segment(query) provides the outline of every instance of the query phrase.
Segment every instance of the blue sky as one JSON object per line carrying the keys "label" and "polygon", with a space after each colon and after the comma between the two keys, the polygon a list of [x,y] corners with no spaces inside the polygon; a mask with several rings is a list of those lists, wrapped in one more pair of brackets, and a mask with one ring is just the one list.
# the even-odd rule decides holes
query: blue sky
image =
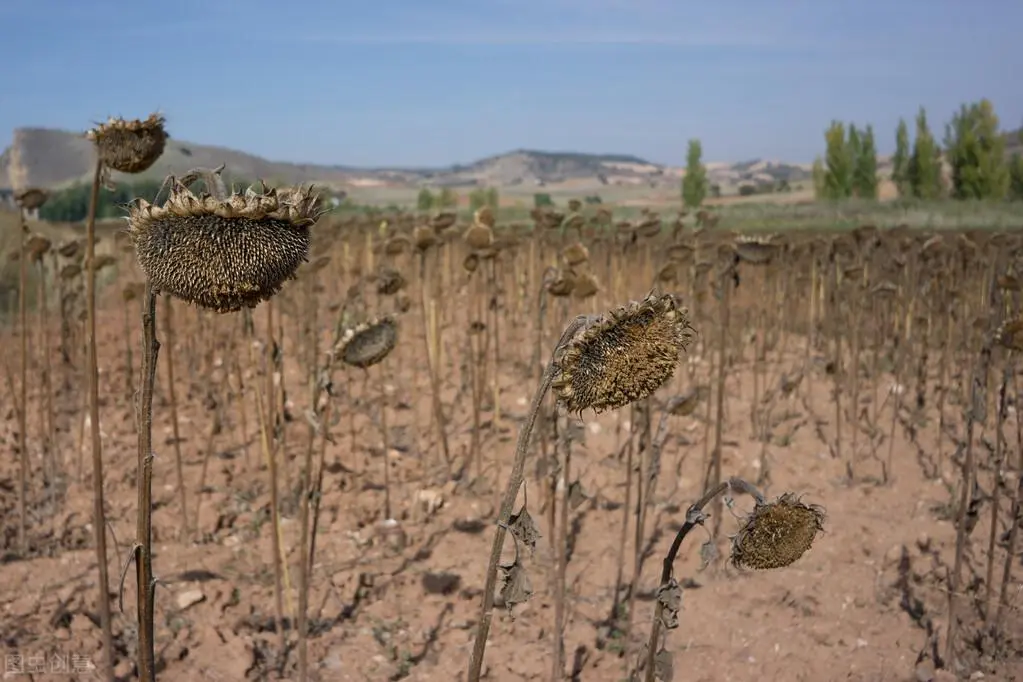
{"label": "blue sky", "polygon": [[1018,0],[630,0],[402,0],[275,2],[264,0],[174,0],[167,2],[96,0],[1,0],[0,19],[0,147],[6,146],[13,127],[42,126],[81,130],[109,115],[140,118],[157,109],[165,114],[173,138],[246,150],[272,159],[350,165],[440,165],[463,162],[517,148],[628,153],[664,163],[683,164],[687,138],[701,138],[707,160],[735,161],[759,157],[809,162],[822,148],[824,129],[832,118],[875,124],[881,153],[891,152],[897,120],[925,106],[935,127],[941,127],[961,102],[991,97],[1005,128],[1023,124],[1022,50],[1023,3]]}

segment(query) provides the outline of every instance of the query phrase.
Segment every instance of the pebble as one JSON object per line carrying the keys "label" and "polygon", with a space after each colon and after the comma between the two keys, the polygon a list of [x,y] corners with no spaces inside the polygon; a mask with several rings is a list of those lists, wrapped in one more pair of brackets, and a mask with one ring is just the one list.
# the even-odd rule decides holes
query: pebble
{"label": "pebble", "polygon": [[176,598],[176,603],[179,610],[184,610],[194,605],[204,601],[206,597],[202,591],[197,589],[189,590],[179,593]]}

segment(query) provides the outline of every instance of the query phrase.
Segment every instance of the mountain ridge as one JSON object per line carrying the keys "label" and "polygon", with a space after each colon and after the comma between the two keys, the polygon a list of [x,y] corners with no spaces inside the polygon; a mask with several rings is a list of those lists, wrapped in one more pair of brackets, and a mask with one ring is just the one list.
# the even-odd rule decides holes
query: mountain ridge
{"label": "mountain ridge", "polygon": [[[533,191],[543,187],[593,192],[603,187],[676,187],[684,172],[681,167],[656,163],[632,154],[542,150],[521,148],[467,162],[435,167],[410,167],[394,166],[362,167],[339,164],[316,164],[269,160],[251,153],[215,145],[202,145],[170,138],[163,155],[142,177],[163,177],[169,174],[181,174],[193,167],[215,167],[224,163],[232,177],[278,184],[316,183],[336,189],[445,187],[466,188],[492,186],[507,190]],[[40,127],[15,128],[10,144],[0,155],[0,189],[35,187],[54,189],[89,180],[94,162],[92,144],[79,133]],[[763,183],[809,179],[811,165],[759,160],[738,163],[706,162],[711,183],[729,185],[740,182]]]}

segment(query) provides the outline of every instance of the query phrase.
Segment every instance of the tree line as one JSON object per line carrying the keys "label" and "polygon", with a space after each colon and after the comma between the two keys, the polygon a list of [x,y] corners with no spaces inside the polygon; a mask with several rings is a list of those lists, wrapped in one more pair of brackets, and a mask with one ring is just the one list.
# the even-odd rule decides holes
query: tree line
{"label": "tree line", "polygon": [[[140,197],[161,206],[167,197],[168,193],[163,180],[152,178],[119,179],[112,187],[101,187],[98,196],[96,215],[97,220],[120,218],[126,216],[126,205],[136,198]],[[47,201],[39,210],[39,219],[57,222],[80,222],[87,219],[91,192],[91,183],[78,182],[59,190],[52,191]],[[248,187],[259,183],[250,180],[234,179],[224,172],[223,179],[228,189]],[[192,185],[192,189],[196,190],[196,185]]]}
{"label": "tree line", "polygon": [[[983,99],[977,102],[962,105],[946,126],[943,142],[939,144],[929,125],[925,109],[921,107],[917,113],[912,144],[906,119],[900,119],[895,132],[896,149],[892,159],[891,179],[900,197],[928,200],[947,198],[962,200],[1023,200],[1023,156],[1018,152],[1006,157],[1007,136],[999,130],[999,120],[990,101]],[[817,199],[834,200],[853,198],[877,200],[879,191],[877,148],[873,126],[868,124],[862,128],[836,120],[831,123],[824,133],[826,149],[824,156],[815,159],[812,169],[813,185]],[[686,170],[681,183],[681,199],[686,208],[699,207],[709,194],[715,194],[702,161],[702,146],[697,138],[688,141]],[[951,171],[947,180],[943,171],[943,162],[948,164]],[[1018,133],[1023,143],[1023,129]]]}
{"label": "tree line", "polygon": [[[906,119],[900,119],[895,132],[896,147],[892,159],[891,180],[900,198],[928,200],[947,198],[958,200],[1023,200],[1023,157],[1017,152],[1010,157],[1006,155],[1007,136],[1000,131],[998,118],[989,99],[962,105],[946,125],[943,141],[939,143],[929,124],[926,111],[922,106],[915,117],[915,129],[912,144]],[[818,156],[812,168],[816,196],[821,199],[836,200],[849,198],[876,199],[878,195],[877,158],[873,129],[868,125],[862,131],[853,125],[834,120],[825,132],[826,150],[823,159]],[[947,177],[943,170],[944,163],[950,168]]]}

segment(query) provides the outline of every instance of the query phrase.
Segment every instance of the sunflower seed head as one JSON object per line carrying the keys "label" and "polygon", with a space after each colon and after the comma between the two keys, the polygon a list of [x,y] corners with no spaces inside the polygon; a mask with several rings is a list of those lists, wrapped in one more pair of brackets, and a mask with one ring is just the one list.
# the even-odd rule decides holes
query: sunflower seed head
{"label": "sunflower seed head", "polygon": [[264,186],[259,193],[252,189],[219,200],[205,193],[197,195],[172,177],[172,190],[164,206],[156,206],[138,198],[129,206],[128,227],[140,266],[156,290],[221,313],[253,307],[276,294],[307,258],[310,238],[308,229],[323,213],[319,199],[310,187],[302,191],[288,190],[281,194]]}
{"label": "sunflower seed head", "polygon": [[33,262],[39,262],[42,258],[50,249],[52,244],[50,240],[39,235],[32,235],[27,241],[25,247]]}
{"label": "sunflower seed head", "polygon": [[480,223],[475,223],[467,229],[464,235],[465,241],[470,248],[478,250],[489,248],[493,241],[493,230],[488,225]]}
{"label": "sunflower seed head", "polygon": [[381,267],[377,273],[377,292],[382,295],[390,296],[396,294],[407,286],[407,281],[399,271],[393,268],[387,267]]}
{"label": "sunflower seed head", "polygon": [[381,318],[372,320],[349,329],[344,333],[339,344],[335,349],[335,357],[339,357],[347,365],[364,369],[381,362],[395,347],[397,340],[397,322],[392,317],[386,316]]}
{"label": "sunflower seed head", "polygon": [[43,206],[49,197],[49,193],[45,189],[37,188],[28,188],[16,193],[14,197],[16,204],[21,208],[29,211],[37,209]]}
{"label": "sunflower seed head", "polygon": [[571,294],[575,285],[575,279],[574,274],[569,271],[559,271],[545,283],[545,287],[548,293],[555,297],[565,297]]}
{"label": "sunflower seed head", "polygon": [[587,408],[598,412],[619,408],[651,395],[673,375],[681,354],[688,346],[693,336],[686,309],[679,307],[674,296],[649,294],[642,302],[634,302],[611,311],[587,326],[567,343],[559,361],[560,373],[552,385],[559,401],[569,412],[580,413]]}
{"label": "sunflower seed head", "polygon": [[419,226],[414,229],[412,240],[415,246],[418,251],[425,251],[439,242],[438,238],[435,231],[430,226]]}
{"label": "sunflower seed head", "polygon": [[58,252],[62,257],[69,258],[73,258],[80,252],[81,246],[81,242],[77,240],[73,240],[58,247]]}
{"label": "sunflower seed head", "polygon": [[154,113],[144,120],[127,120],[120,118],[111,118],[106,122],[87,131],[86,138],[93,142],[100,158],[105,166],[124,173],[137,174],[149,169],[163,153],[168,136],[164,128],[165,118],[161,115]]}
{"label": "sunflower seed head", "polygon": [[586,299],[594,296],[600,291],[599,283],[596,277],[592,272],[587,271],[573,272],[573,282],[572,293],[575,298],[580,299]]}
{"label": "sunflower seed head", "polygon": [[1023,351],[1023,316],[1009,319],[1002,323],[994,332],[994,342],[1004,348],[1010,350],[1019,351]]}
{"label": "sunflower seed head", "polygon": [[493,211],[490,206],[485,206],[476,210],[474,214],[474,222],[477,224],[486,226],[492,229],[495,227],[496,219]]}
{"label": "sunflower seed head", "polygon": [[562,256],[568,266],[573,267],[577,266],[588,261],[589,257],[589,251],[581,242],[574,242],[566,246],[562,251]]}
{"label": "sunflower seed head", "polygon": [[804,505],[794,494],[786,493],[775,501],[757,505],[733,540],[731,558],[733,564],[740,567],[762,570],[784,567],[792,564],[809,550],[816,536],[823,528],[824,512],[820,507]]}

